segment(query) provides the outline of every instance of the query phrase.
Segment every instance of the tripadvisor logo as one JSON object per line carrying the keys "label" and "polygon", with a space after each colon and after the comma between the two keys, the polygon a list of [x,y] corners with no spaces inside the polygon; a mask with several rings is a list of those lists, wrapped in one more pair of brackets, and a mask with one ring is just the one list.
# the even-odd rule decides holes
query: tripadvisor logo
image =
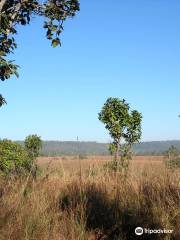
{"label": "tripadvisor logo", "polygon": [[173,230],[165,229],[153,229],[155,230],[144,228],[144,229],[141,227],[137,227],[135,230],[135,234],[141,236],[139,235],[148,234],[172,234],[173,232]]}
{"label": "tripadvisor logo", "polygon": [[139,227],[138,226],[135,230],[135,234],[138,235],[142,235],[143,233],[143,228]]}

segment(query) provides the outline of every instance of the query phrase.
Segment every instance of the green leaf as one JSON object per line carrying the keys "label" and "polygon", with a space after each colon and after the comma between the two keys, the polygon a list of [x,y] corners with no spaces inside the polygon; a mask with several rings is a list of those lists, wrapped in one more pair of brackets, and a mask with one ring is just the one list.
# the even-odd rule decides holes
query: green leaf
{"label": "green leaf", "polygon": [[53,39],[52,42],[52,47],[54,47],[54,48],[59,45],[61,45],[60,40],[61,39],[55,38],[57,39]]}

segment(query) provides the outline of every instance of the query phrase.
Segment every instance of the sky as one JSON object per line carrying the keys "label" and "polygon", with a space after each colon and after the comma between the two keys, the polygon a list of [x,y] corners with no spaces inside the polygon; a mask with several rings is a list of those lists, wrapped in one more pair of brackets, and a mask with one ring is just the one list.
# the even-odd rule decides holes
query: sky
{"label": "sky", "polygon": [[180,0],[170,0],[128,0],[124,1],[120,0],[109,1],[105,0],[81,0],[81,9],[75,18],[67,20],[62,37],[62,47],[52,48],[49,41],[45,37],[45,32],[42,26],[42,19],[34,18],[30,26],[20,27],[16,37],[18,48],[12,57],[20,67],[18,79],[14,77],[5,82],[1,82],[0,92],[6,99],[8,103],[0,109],[1,124],[0,129],[0,138],[7,138],[15,140],[23,140],[28,134],[37,134],[45,140],[76,140],[77,135],[81,141],[88,141],[109,142],[110,138],[104,126],[98,119],[98,114],[107,98],[112,97],[124,98],[130,104],[131,108],[139,111],[143,114],[142,129],[142,137],[141,141],[170,140],[180,139],[180,104],[180,13]]}

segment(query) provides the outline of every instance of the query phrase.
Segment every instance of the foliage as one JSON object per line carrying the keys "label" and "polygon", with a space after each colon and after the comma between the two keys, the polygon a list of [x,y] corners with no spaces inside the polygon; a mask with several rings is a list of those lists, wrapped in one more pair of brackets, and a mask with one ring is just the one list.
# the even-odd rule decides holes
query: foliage
{"label": "foliage", "polygon": [[[141,124],[142,116],[138,111],[134,110],[130,111],[130,107],[128,103],[123,99],[124,100],[121,100],[117,98],[108,98],[99,114],[99,120],[103,122],[105,124],[105,128],[109,131],[109,133],[113,140],[113,142],[110,146],[110,150],[112,154],[113,152],[115,156],[115,161],[117,162],[119,158],[119,154],[121,157],[121,161],[120,163],[123,168],[123,164],[127,165],[127,163],[125,164],[125,157],[130,156],[132,144],[139,141],[139,140],[141,136]],[[122,148],[122,144],[124,141],[124,149]]]}
{"label": "foliage", "polygon": [[179,158],[167,160],[165,163],[166,163],[166,167],[172,169],[180,168],[180,156]]}
{"label": "foliage", "polygon": [[42,147],[42,141],[40,137],[36,135],[30,135],[26,137],[25,142],[25,148],[27,151],[30,157],[30,158],[34,159],[38,157],[40,152],[40,150]]}
{"label": "foliage", "polygon": [[174,146],[172,145],[165,154],[165,163],[166,167],[171,169],[180,168],[180,153],[178,149]]}
{"label": "foliage", "polygon": [[169,148],[165,153],[165,154],[168,159],[177,158],[179,157],[180,153],[178,149],[173,145],[169,147]]}
{"label": "foliage", "polygon": [[118,162],[113,159],[113,160],[106,163],[105,163],[103,167],[105,171],[111,171],[115,172],[119,170],[120,170],[118,164]]}
{"label": "foliage", "polygon": [[32,163],[32,161],[29,157],[28,154],[22,146],[17,143],[11,141],[11,140],[3,139],[5,140],[0,140],[0,175],[9,176],[7,175],[14,174],[18,174],[30,171]]}
{"label": "foliage", "polygon": [[[20,1],[16,0],[1,0],[0,3],[0,79],[3,81],[9,78],[14,74],[18,77],[18,65],[14,64],[14,62],[7,59],[7,56],[13,52],[17,48],[17,44],[15,40],[14,35],[18,33],[17,29],[18,25],[24,26],[30,23],[32,18],[35,16],[44,17],[44,26],[43,26],[46,31],[46,38],[51,41],[52,48],[58,46],[56,45],[61,45],[60,35],[63,30],[63,26],[64,22],[67,18],[75,16],[76,12],[79,11],[79,4],[78,0],[49,0],[45,1],[31,0],[24,0]],[[0,106],[5,102],[0,97]]]}
{"label": "foliage", "polygon": [[3,104],[7,103],[6,102],[2,95],[0,93],[0,108]]}
{"label": "foliage", "polygon": [[125,144],[121,146],[121,160],[120,162],[119,160],[118,167],[122,172],[125,177],[127,176],[127,173],[129,165],[129,160],[133,159],[132,158],[132,150],[131,145],[127,144]]}
{"label": "foliage", "polygon": [[110,153],[110,155],[114,156],[114,155],[116,151],[116,145],[112,143],[110,143],[108,147],[108,149]]}

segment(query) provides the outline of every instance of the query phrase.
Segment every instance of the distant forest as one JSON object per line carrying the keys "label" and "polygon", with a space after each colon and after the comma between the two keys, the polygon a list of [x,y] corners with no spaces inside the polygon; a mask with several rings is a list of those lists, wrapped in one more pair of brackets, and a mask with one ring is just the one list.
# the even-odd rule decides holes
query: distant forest
{"label": "distant forest", "polygon": [[[105,143],[89,142],[85,142],[65,141],[44,141],[41,153],[42,156],[52,156],[73,155],[79,155],[77,154],[86,155],[109,155],[108,146],[109,145]],[[144,142],[136,144],[133,147],[134,153],[137,155],[160,155],[164,154],[165,150],[166,152],[170,146],[173,145],[179,149],[180,151],[180,140],[178,141],[162,141]],[[17,141],[22,144],[24,143],[19,141]]]}

